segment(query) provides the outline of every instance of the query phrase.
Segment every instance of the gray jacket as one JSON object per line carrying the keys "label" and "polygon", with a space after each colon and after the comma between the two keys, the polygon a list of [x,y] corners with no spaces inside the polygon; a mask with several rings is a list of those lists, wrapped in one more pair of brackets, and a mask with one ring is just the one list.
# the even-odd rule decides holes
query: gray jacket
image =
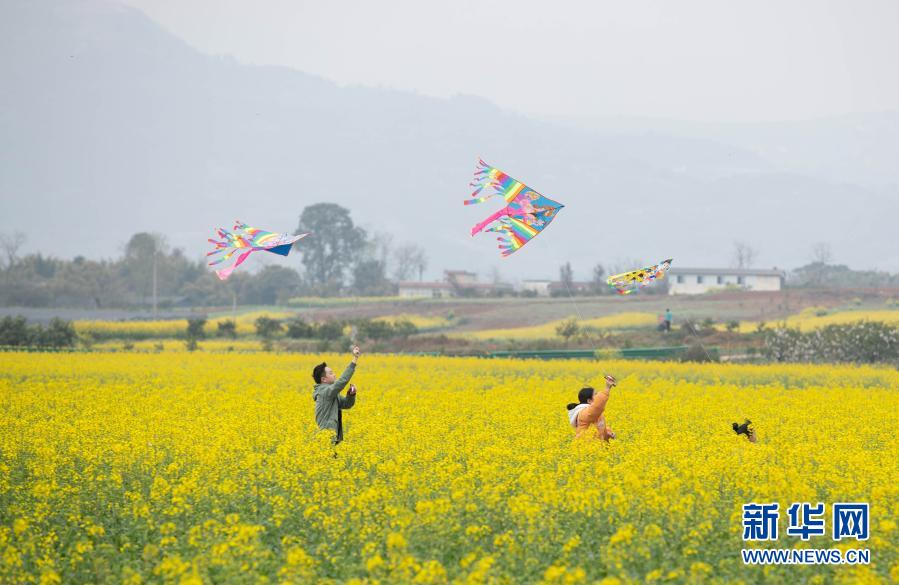
{"label": "gray jacket", "polygon": [[315,418],[319,428],[324,429],[338,430],[338,410],[351,408],[355,402],[356,395],[340,396],[340,393],[348,383],[354,372],[356,364],[351,362],[339,378],[333,384],[318,384],[314,385],[313,397],[315,404]]}

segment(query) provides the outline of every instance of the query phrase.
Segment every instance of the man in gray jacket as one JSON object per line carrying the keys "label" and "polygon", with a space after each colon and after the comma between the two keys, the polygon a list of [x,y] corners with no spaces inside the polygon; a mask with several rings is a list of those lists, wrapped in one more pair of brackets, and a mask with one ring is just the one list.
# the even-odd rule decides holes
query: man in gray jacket
{"label": "man in gray jacket", "polygon": [[315,382],[313,397],[315,404],[315,419],[320,429],[329,429],[337,432],[332,442],[336,445],[343,440],[342,410],[351,408],[355,404],[356,392],[355,386],[351,385],[345,397],[340,394],[351,378],[361,352],[358,346],[354,346],[352,352],[354,358],[338,380],[332,369],[324,362],[316,366],[313,371],[313,378]]}

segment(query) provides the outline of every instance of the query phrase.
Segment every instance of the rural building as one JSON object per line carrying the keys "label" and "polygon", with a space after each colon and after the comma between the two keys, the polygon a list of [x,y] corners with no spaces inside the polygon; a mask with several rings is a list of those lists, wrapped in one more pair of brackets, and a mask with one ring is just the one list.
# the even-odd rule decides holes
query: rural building
{"label": "rural building", "polygon": [[552,280],[524,280],[521,284],[521,290],[528,292],[533,293],[537,296],[544,297],[550,296],[550,288],[552,284]]}
{"label": "rural building", "polygon": [[701,294],[718,289],[733,288],[740,288],[753,291],[778,291],[782,289],[785,273],[777,269],[733,269],[691,268],[672,267],[669,271],[668,278],[668,291],[670,295],[683,294]]}
{"label": "rural building", "polygon": [[398,293],[400,297],[409,298],[440,298],[470,296],[499,296],[511,293],[513,289],[512,285],[507,283],[484,283],[478,282],[475,273],[459,270],[447,270],[443,281],[433,282],[423,282],[403,281],[398,284]]}
{"label": "rural building", "polygon": [[431,282],[401,281],[398,285],[398,296],[405,298],[442,298],[454,296],[453,291],[453,286],[446,282]]}
{"label": "rural building", "polygon": [[[569,291],[562,281],[542,280],[524,280],[521,284],[520,289],[540,297],[558,296],[567,295]],[[594,283],[573,281],[569,284],[570,294],[582,294],[592,292]]]}

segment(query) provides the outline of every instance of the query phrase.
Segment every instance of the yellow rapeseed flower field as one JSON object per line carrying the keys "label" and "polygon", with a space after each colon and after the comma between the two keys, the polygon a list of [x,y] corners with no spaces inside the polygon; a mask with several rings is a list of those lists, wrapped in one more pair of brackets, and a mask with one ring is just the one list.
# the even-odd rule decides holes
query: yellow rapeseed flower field
{"label": "yellow rapeseed flower field", "polygon": [[[767,328],[778,327],[784,325],[791,328],[797,328],[806,332],[824,327],[828,325],[857,323],[862,321],[883,322],[892,325],[899,326],[899,310],[853,310],[830,312],[823,308],[812,307],[783,319],[766,323]],[[758,330],[759,323],[754,321],[744,321],[739,324],[738,331],[742,333],[750,333]],[[716,328],[723,330],[726,326],[720,323]]]}
{"label": "yellow rapeseed flower field", "polygon": [[[77,332],[82,335],[87,334],[98,340],[115,339],[162,339],[173,338],[185,335],[188,323],[186,319],[174,319],[172,320],[136,320],[120,321],[98,320],[82,320],[74,321],[74,325]],[[292,312],[263,311],[245,312],[234,317],[228,316],[222,316],[209,319],[203,329],[208,336],[216,336],[218,324],[224,321],[231,320],[235,321],[237,334],[243,336],[256,334],[255,323],[257,318],[264,316],[274,319],[286,320],[296,314]]]}
{"label": "yellow rapeseed flower field", "polygon": [[[556,329],[564,320],[556,320],[543,324],[534,326],[502,329],[485,330],[455,333],[454,336],[483,340],[498,339],[530,340],[554,338],[558,336]],[[624,312],[611,315],[577,321],[580,327],[591,329],[606,330],[619,330],[641,328],[655,326],[658,322],[658,317],[652,313],[640,312]]]}
{"label": "yellow rapeseed flower field", "polygon": [[[92,351],[121,351],[154,352],[162,351],[169,352],[188,352],[184,339],[171,338],[173,339],[162,339],[142,340],[130,342],[126,340],[105,341],[97,343],[92,346]],[[210,338],[198,341],[197,349],[201,351],[227,352],[234,351],[241,352],[262,350],[263,346],[261,341],[249,339]]]}
{"label": "yellow rapeseed flower field", "polygon": [[[346,413],[347,437],[335,459],[326,433],[315,433],[310,371],[323,357],[340,372],[348,356],[196,353],[0,353],[0,583],[29,583],[708,583],[888,582],[899,578],[899,372],[891,368],[781,365],[753,366],[625,362],[525,361],[363,355],[354,381],[360,389],[356,406]],[[791,502],[871,502],[871,537],[865,542],[787,538],[782,515],[779,541],[758,546],[869,548],[869,566],[752,567],[741,564],[741,505],[751,502],[778,502],[784,512]],[[619,438],[611,444],[573,440],[564,409],[584,383],[598,385],[605,371],[619,376],[606,413]],[[754,420],[760,440],[754,445],[730,431],[731,421]]]}
{"label": "yellow rapeseed flower field", "polygon": [[384,316],[375,318],[374,320],[388,322],[392,324],[402,321],[408,321],[421,331],[426,331],[451,327],[456,324],[455,320],[445,317],[431,315],[405,314]]}

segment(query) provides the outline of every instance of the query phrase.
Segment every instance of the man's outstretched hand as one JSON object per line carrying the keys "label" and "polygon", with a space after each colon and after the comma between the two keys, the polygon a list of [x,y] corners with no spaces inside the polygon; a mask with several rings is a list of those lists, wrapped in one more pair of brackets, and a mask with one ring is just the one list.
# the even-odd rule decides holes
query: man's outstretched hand
{"label": "man's outstretched hand", "polygon": [[358,359],[361,354],[361,350],[358,346],[354,346],[352,350],[353,358],[353,362],[355,363]]}
{"label": "man's outstretched hand", "polygon": [[611,388],[617,385],[617,381],[613,376],[609,375],[605,375],[604,378],[606,382],[606,388],[607,390],[611,390]]}

